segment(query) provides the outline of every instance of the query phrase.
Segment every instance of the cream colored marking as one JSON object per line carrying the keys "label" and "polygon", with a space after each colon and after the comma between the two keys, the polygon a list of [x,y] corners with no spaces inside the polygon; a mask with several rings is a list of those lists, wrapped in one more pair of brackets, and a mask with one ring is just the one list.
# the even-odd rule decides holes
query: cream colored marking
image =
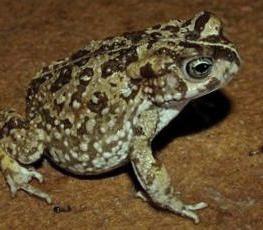
{"label": "cream colored marking", "polygon": [[201,38],[205,38],[209,36],[213,36],[212,35],[218,36],[220,31],[221,25],[221,23],[219,19],[214,17],[210,17],[209,21],[205,24],[205,29],[204,27],[200,35]]}
{"label": "cream colored marking", "polygon": [[95,119],[91,119],[87,121],[86,124],[86,129],[89,133],[93,133],[93,130],[96,124],[96,123]]}
{"label": "cream colored marking", "polygon": [[87,75],[83,76],[82,75],[81,80],[86,81],[88,81],[92,78],[89,76],[85,76]]}
{"label": "cream colored marking", "polygon": [[105,158],[96,158],[92,160],[92,165],[93,163],[94,167],[98,168],[102,168],[106,163],[107,162],[103,159]]}
{"label": "cream colored marking", "polygon": [[84,163],[90,160],[90,158],[88,154],[83,154],[79,157],[80,161],[84,161],[82,162]]}
{"label": "cream colored marking", "polygon": [[60,124],[58,123],[60,123],[58,119],[55,119],[54,123],[56,126]]}
{"label": "cream colored marking", "polygon": [[69,136],[71,134],[71,130],[67,128],[67,129],[64,130],[66,135]]}
{"label": "cream colored marking", "polygon": [[67,154],[64,154],[65,159],[69,162],[71,161],[71,159],[69,155],[70,154],[65,153]]}
{"label": "cream colored marking", "polygon": [[95,104],[97,104],[99,101],[98,97],[97,97],[93,94],[91,97],[91,101]]}
{"label": "cream colored marking", "polygon": [[73,158],[78,159],[79,155],[75,152],[76,151],[70,150],[70,153]]}
{"label": "cream colored marking", "polygon": [[106,115],[109,111],[109,110],[108,106],[107,108],[104,108],[101,113],[103,114],[101,115]]}
{"label": "cream colored marking", "polygon": [[102,146],[101,148],[101,143],[97,142],[96,141],[93,145],[94,148],[100,153],[104,152],[103,151]]}
{"label": "cream colored marking", "polygon": [[158,122],[157,127],[156,134],[166,126],[167,126],[168,123],[178,115],[181,110],[182,109],[170,108],[169,109],[163,108],[165,109],[161,109],[159,113],[159,124]]}
{"label": "cream colored marking", "polygon": [[109,152],[103,152],[103,157],[107,159],[111,157],[113,155]]}
{"label": "cream colored marking", "polygon": [[58,140],[60,140],[62,137],[61,133],[60,133],[56,131],[54,133],[54,137]]}
{"label": "cream colored marking", "polygon": [[84,142],[80,144],[80,147],[81,151],[86,152],[88,149],[88,144],[85,142]]}
{"label": "cream colored marking", "polygon": [[79,109],[81,105],[78,101],[74,100],[73,103],[73,108],[75,109]]}

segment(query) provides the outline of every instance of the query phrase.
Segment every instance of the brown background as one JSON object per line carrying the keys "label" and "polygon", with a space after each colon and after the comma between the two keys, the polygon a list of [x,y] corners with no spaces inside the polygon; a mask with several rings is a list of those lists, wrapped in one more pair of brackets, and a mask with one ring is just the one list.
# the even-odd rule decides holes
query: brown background
{"label": "brown background", "polygon": [[[100,39],[107,36],[142,28],[175,18],[185,19],[204,9],[212,11],[223,18],[227,33],[238,46],[243,60],[243,67],[237,77],[220,93],[214,93],[190,105],[160,136],[153,144],[158,153],[158,158],[165,163],[174,183],[184,199],[190,202],[207,201],[210,207],[199,212],[202,222],[196,226],[190,221],[167,212],[156,209],[134,197],[134,185],[136,181],[129,165],[111,174],[96,178],[82,179],[68,176],[45,163],[39,170],[45,175],[46,181],[43,185],[34,184],[52,195],[55,202],[63,207],[70,205],[72,211],[57,214],[53,212],[53,207],[47,205],[43,202],[20,192],[15,199],[11,199],[9,191],[2,177],[0,179],[0,229],[209,229],[259,229],[263,224],[263,180],[263,75],[262,71],[263,49],[263,1],[235,0],[230,1],[154,0],[143,1],[133,0],[101,0],[97,1],[69,0],[22,0],[18,1],[0,0],[0,108],[7,106],[16,108],[22,114],[24,107],[25,90],[31,78],[44,64],[68,55],[92,39]],[[251,151],[258,154],[252,156]]]}

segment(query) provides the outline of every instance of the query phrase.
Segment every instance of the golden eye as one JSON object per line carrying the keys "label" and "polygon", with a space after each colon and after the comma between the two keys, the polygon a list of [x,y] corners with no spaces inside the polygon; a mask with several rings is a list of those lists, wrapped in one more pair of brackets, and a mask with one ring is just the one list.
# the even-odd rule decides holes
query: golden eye
{"label": "golden eye", "polygon": [[203,79],[207,77],[211,72],[213,64],[213,62],[211,58],[207,57],[199,57],[189,61],[186,65],[186,71],[188,75],[192,78],[197,79]]}

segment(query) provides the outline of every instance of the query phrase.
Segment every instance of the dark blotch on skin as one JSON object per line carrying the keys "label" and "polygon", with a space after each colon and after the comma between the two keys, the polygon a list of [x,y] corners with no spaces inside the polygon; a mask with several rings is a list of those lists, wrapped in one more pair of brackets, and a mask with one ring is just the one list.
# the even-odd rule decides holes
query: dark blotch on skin
{"label": "dark blotch on skin", "polygon": [[32,99],[29,98],[33,98],[38,92],[41,85],[45,82],[51,78],[52,78],[52,74],[50,73],[44,73],[46,74],[42,74],[39,78],[33,79],[30,83],[27,93],[27,97],[26,98],[27,102],[31,101]]}
{"label": "dark blotch on skin", "polygon": [[142,127],[136,126],[134,127],[133,128],[133,132],[135,136],[140,136],[145,135],[143,131]]}
{"label": "dark blotch on skin", "polygon": [[15,117],[15,116],[13,117],[6,122],[0,130],[0,138],[2,138],[10,133],[11,130],[15,128],[17,129],[26,128],[27,126],[27,122],[26,122],[19,117]]}
{"label": "dark blotch on skin", "polygon": [[132,48],[125,49],[118,51],[119,55],[113,59],[110,60],[102,64],[104,65],[101,66],[102,76],[103,78],[110,76],[112,73],[120,71],[124,71],[129,64],[138,60],[138,56],[135,47],[130,47]]}
{"label": "dark blotch on skin", "polygon": [[88,68],[83,69],[81,74],[84,75],[89,76],[93,76],[94,74],[94,72],[92,68],[86,67]]}
{"label": "dark blotch on skin", "polygon": [[148,50],[152,48],[154,44],[159,40],[155,39],[151,39],[153,40],[149,40],[148,43],[147,48]]}
{"label": "dark blotch on skin", "polygon": [[62,88],[62,87],[70,82],[71,78],[72,70],[70,66],[67,66],[59,70],[59,76],[56,80],[51,86],[50,91],[53,93],[57,91]]}
{"label": "dark blotch on skin", "polygon": [[79,81],[81,85],[87,86],[89,83],[91,79],[89,80],[84,80],[85,75],[86,76],[91,77],[94,75],[94,72],[92,68],[86,67],[88,68],[83,69],[79,76]]}
{"label": "dark blotch on skin", "polygon": [[128,32],[123,34],[123,35],[126,39],[130,40],[134,43],[136,43],[143,39],[145,35],[145,32],[143,31],[137,31],[130,33]]}
{"label": "dark blotch on skin", "polygon": [[189,32],[185,35],[185,38],[188,40],[196,40],[200,37],[200,33],[196,31],[191,31]]}
{"label": "dark blotch on skin", "polygon": [[226,60],[230,62],[234,62],[238,65],[240,65],[240,61],[235,52],[234,52],[229,49],[228,49],[221,47],[217,46],[215,47],[214,48],[214,52],[213,57],[216,59],[222,59]]}
{"label": "dark blotch on skin", "polygon": [[75,53],[71,55],[71,59],[74,63],[75,64],[79,66],[81,66],[85,65],[88,61],[90,57],[89,58],[90,51],[83,49],[80,50]]}
{"label": "dark blotch on skin", "polygon": [[158,24],[154,26],[153,25],[152,29],[157,30],[161,28],[161,24]]}
{"label": "dark blotch on skin", "polygon": [[192,19],[185,21],[182,25],[182,27],[187,27],[192,23],[191,20]]}
{"label": "dark blotch on skin", "polygon": [[70,129],[72,127],[72,123],[68,120],[70,119],[64,119],[66,120],[62,120],[61,123],[64,124],[64,129]]}
{"label": "dark blotch on skin", "polygon": [[207,37],[204,39],[201,40],[204,41],[213,43],[217,43],[221,42],[221,37],[214,35]]}
{"label": "dark blotch on skin", "polygon": [[200,33],[204,28],[207,22],[209,21],[210,17],[211,14],[207,12],[204,12],[204,14],[200,16],[199,17],[196,21],[195,24],[194,30],[199,32]]}
{"label": "dark blotch on skin", "polygon": [[179,30],[179,27],[177,26],[168,25],[166,26],[161,30],[168,31],[170,31],[172,33],[176,35],[176,34]]}
{"label": "dark blotch on skin", "polygon": [[[200,36],[200,34],[204,28],[207,22],[209,21],[211,14],[207,12],[204,12],[203,14],[199,16],[195,22],[194,30],[193,31],[189,31],[185,36],[187,40],[197,40]],[[181,26],[186,27],[188,27],[192,22],[192,20],[188,20]]]}
{"label": "dark blotch on skin", "polygon": [[161,33],[157,32],[152,32],[151,34],[150,32],[150,37],[153,39],[158,39],[163,35]]}
{"label": "dark blotch on skin", "polygon": [[83,122],[82,122],[80,127],[77,131],[77,134],[80,136],[86,134],[87,134],[86,126],[86,122],[90,119],[89,117],[85,117]]}
{"label": "dark blotch on skin", "polygon": [[96,103],[94,103],[91,99],[88,103],[87,107],[93,112],[98,113],[102,111],[106,106],[107,108],[107,105],[108,99],[105,93],[97,92],[96,91],[93,95],[97,98],[98,98],[98,102]]}
{"label": "dark blotch on skin", "polygon": [[204,48],[200,45],[187,42],[185,42],[181,41],[180,43],[179,41],[179,46],[181,46],[185,48],[191,48],[195,49],[200,53],[202,53]]}
{"label": "dark blotch on skin", "polygon": [[152,78],[157,77],[157,76],[152,67],[152,64],[151,63],[147,63],[147,64],[141,67],[140,70],[140,75],[144,78]]}
{"label": "dark blotch on skin", "polygon": [[114,60],[115,60],[120,64],[118,65],[125,67],[131,63],[136,61],[138,60],[138,56],[136,51],[136,47],[133,46],[129,48],[122,49],[116,52],[112,52],[108,54],[112,55],[117,54],[119,55],[114,58]]}
{"label": "dark blotch on skin", "polygon": [[84,56],[88,55],[88,54],[91,52],[85,49],[82,49],[78,50],[75,54],[74,52],[71,56],[71,60],[73,61],[83,57]]}
{"label": "dark blotch on skin", "polygon": [[103,78],[104,76],[104,78],[109,76],[113,73],[115,72],[124,70],[124,67],[120,65],[121,64],[117,61],[113,59],[114,60],[110,60],[102,64],[101,68],[102,76]]}

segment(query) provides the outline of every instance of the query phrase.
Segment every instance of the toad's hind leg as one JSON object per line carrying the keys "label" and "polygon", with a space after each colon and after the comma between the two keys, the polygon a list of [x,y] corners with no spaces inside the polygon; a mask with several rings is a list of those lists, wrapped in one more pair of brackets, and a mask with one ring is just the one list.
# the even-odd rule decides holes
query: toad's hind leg
{"label": "toad's hind leg", "polygon": [[44,135],[41,130],[34,128],[30,127],[30,124],[24,120],[21,116],[17,115],[13,110],[0,111],[0,169],[5,177],[6,181],[10,188],[13,197],[18,190],[23,190],[32,195],[34,195],[45,200],[49,203],[51,203],[51,199],[49,195],[30,185],[29,182],[34,178],[41,182],[43,181],[42,175],[33,169],[29,169],[19,164],[20,163],[26,165],[31,164],[40,158],[43,153],[43,143]]}

